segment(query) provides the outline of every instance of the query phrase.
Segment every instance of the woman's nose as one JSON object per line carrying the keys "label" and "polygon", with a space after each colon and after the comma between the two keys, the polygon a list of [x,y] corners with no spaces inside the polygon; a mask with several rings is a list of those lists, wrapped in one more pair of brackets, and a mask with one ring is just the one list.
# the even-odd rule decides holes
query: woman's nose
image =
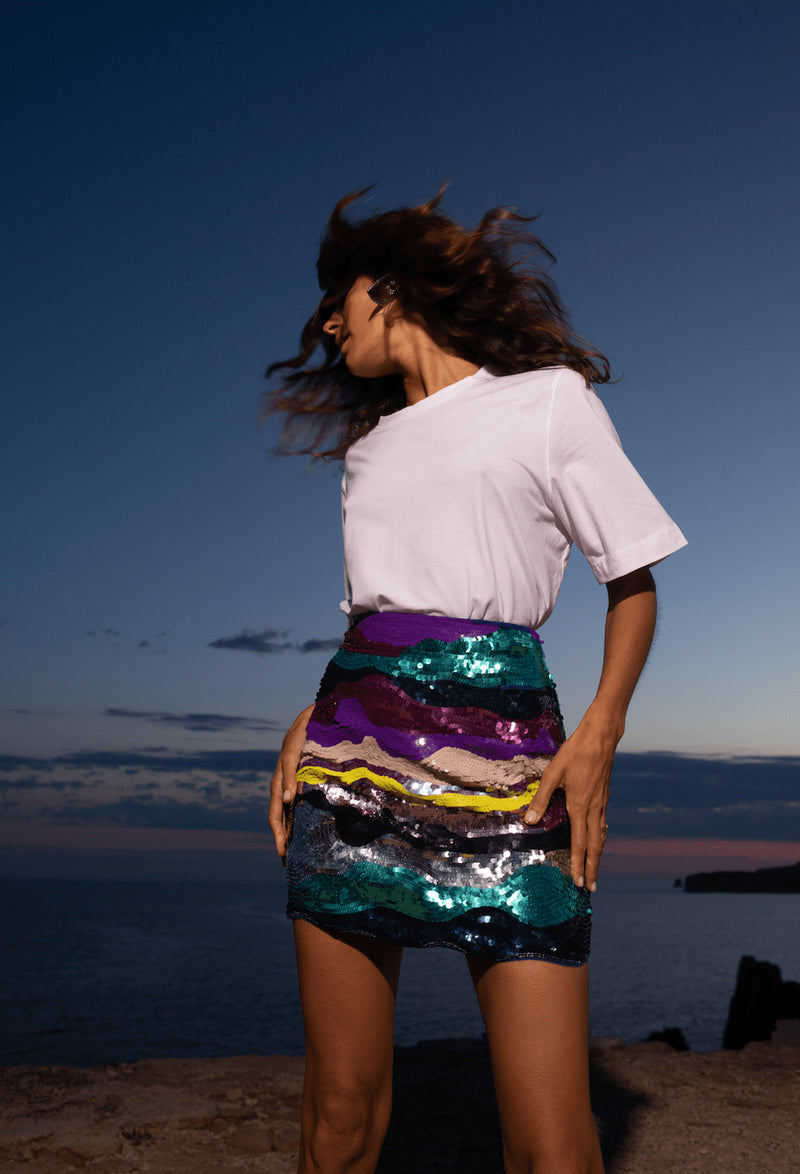
{"label": "woman's nose", "polygon": [[334,335],[337,331],[342,323],[342,314],[337,310],[323,325],[322,330],[329,335]]}

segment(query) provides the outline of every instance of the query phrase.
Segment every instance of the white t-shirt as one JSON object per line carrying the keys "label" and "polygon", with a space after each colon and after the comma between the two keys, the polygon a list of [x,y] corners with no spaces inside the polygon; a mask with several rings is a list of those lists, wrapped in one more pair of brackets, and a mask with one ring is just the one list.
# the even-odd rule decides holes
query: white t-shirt
{"label": "white t-shirt", "polygon": [[342,486],[346,593],[341,609],[352,618],[365,611],[404,611],[541,626],[554,608],[572,543],[582,550],[600,584],[659,561],[685,544],[685,538],[632,467],[599,398],[578,373],[562,366],[507,376],[493,376],[484,369],[380,420],[373,430],[348,449]]}

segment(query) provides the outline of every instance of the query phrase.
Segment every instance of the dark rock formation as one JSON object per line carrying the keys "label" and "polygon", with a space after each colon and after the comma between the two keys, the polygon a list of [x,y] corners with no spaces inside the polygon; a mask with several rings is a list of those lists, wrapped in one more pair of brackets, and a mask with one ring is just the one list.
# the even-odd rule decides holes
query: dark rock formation
{"label": "dark rock formation", "polygon": [[646,1042],[663,1042],[672,1048],[677,1051],[688,1051],[689,1047],[681,1029],[678,1027],[668,1027],[661,1031],[652,1032],[647,1038]]}
{"label": "dark rock formation", "polygon": [[687,875],[684,886],[684,892],[716,891],[721,892],[749,892],[800,893],[800,863],[788,866],[760,869],[753,871],[732,871],[704,872]]}
{"label": "dark rock formation", "polygon": [[728,1018],[723,1039],[723,1049],[739,1049],[753,1041],[765,1041],[771,1039],[777,1020],[800,1019],[800,983],[783,980],[778,966],[768,962],[757,961],[751,956],[743,956],[740,961],[735,992],[731,1000]]}

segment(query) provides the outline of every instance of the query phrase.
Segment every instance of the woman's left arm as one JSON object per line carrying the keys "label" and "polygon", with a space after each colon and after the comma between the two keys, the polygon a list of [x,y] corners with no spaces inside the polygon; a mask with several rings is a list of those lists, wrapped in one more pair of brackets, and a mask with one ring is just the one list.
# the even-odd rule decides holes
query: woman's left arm
{"label": "woman's left arm", "polygon": [[571,827],[571,873],[576,884],[595,891],[599,863],[607,832],[606,815],[611,774],[616,747],[624,732],[627,708],[651,647],[656,623],[656,599],[655,584],[649,568],[643,568],[607,583],[608,600],[602,673],[596,695],[576,730],[563,744],[543,774],[537,793],[524,816],[525,822],[535,824],[542,817],[554,790],[564,788]]}

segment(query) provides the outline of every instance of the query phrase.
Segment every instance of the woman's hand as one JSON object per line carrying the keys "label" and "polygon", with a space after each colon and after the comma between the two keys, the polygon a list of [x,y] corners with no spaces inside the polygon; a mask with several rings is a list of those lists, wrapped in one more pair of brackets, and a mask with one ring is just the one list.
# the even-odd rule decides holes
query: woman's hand
{"label": "woman's hand", "polygon": [[603,666],[596,696],[575,732],[566,740],[542,775],[538,790],[523,818],[527,824],[539,823],[555,788],[564,788],[571,828],[571,871],[574,882],[595,892],[600,858],[608,829],[606,818],[611,773],[616,747],[624,732],[627,707],[647,658],[655,630],[656,610],[655,586],[649,568],[642,568],[608,583],[608,609],[606,621]]}
{"label": "woman's hand", "polygon": [[286,816],[286,807],[294,800],[297,790],[296,773],[306,735],[306,728],[314,707],[312,704],[302,711],[294,721],[284,737],[277,763],[271,782],[269,817],[268,822],[273,834],[278,854],[285,862],[288,840]]}
{"label": "woman's hand", "polygon": [[564,789],[571,830],[571,874],[576,885],[582,887],[585,883],[593,893],[596,889],[598,868],[608,829],[606,818],[610,781],[617,739],[605,730],[592,728],[591,716],[588,711],[581,726],[566,740],[542,775],[538,790],[524,817],[526,823],[537,823],[544,812],[556,788]]}

